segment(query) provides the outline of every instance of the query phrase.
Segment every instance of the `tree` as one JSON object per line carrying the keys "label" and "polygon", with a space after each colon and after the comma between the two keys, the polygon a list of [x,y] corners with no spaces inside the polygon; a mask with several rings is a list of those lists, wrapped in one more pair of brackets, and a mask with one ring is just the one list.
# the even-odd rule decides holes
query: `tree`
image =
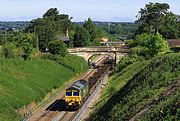
{"label": "tree", "polygon": [[141,31],[147,32],[149,33],[153,33],[155,34],[159,32],[159,30],[161,27],[164,20],[164,17],[170,13],[168,10],[170,8],[168,4],[164,3],[151,3],[151,1],[148,5],[147,3],[146,6],[139,11],[139,15],[137,16],[138,20],[136,22],[141,25],[140,26],[139,28],[143,29]]}
{"label": "tree", "polygon": [[58,16],[59,12],[57,9],[58,8],[50,8],[43,16],[43,18],[50,17],[54,17]]}
{"label": "tree", "polygon": [[131,41],[131,45],[128,45],[131,47],[132,53],[132,54],[136,54],[140,56],[145,56],[143,57],[149,58],[159,54],[169,52],[169,47],[166,40],[158,33],[155,35],[149,34],[145,34],[137,35],[136,39],[132,42]]}
{"label": "tree", "polygon": [[83,25],[84,29],[85,27],[88,32],[90,36],[90,40],[91,42],[95,40],[96,37],[97,39],[98,33],[97,35],[97,30],[96,26],[95,26],[90,18],[89,17],[87,21],[85,21],[85,23]]}
{"label": "tree", "polygon": [[81,26],[77,26],[75,31],[73,43],[75,47],[81,47],[90,45],[90,37],[88,32],[85,28]]}
{"label": "tree", "polygon": [[180,38],[180,16],[178,15],[176,15],[171,12],[172,13],[170,13],[166,16],[165,17],[164,22],[159,32],[166,38],[169,39],[175,38],[173,39],[178,38],[176,39]]}
{"label": "tree", "polygon": [[43,18],[39,18],[31,21],[30,24],[30,26],[25,30],[32,33],[33,33],[38,37],[39,45],[39,49],[42,51],[46,51],[48,48],[48,43],[53,40],[55,39],[58,34],[66,34],[67,28],[68,30],[71,26],[71,19],[73,18],[69,18],[69,16],[64,14],[60,14],[57,8],[50,8],[43,16]]}
{"label": "tree", "polygon": [[22,34],[18,37],[17,38],[16,43],[17,41],[16,45],[19,49],[21,47],[22,48],[24,53],[23,52],[23,56],[24,60],[25,60],[29,59],[31,54],[34,48],[35,49],[36,48],[37,50],[37,39],[32,35],[34,34]]}
{"label": "tree", "polygon": [[51,54],[60,55],[63,57],[65,57],[65,56],[67,53],[67,48],[64,42],[60,40],[61,41],[58,40],[53,41],[49,42],[49,50]]}

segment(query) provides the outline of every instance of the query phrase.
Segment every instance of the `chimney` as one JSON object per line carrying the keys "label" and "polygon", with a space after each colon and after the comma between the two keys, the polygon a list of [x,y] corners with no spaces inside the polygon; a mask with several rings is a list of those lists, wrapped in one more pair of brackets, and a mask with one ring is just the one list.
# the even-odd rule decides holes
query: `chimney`
{"label": "chimney", "polygon": [[67,28],[66,31],[66,37],[69,37],[69,33]]}

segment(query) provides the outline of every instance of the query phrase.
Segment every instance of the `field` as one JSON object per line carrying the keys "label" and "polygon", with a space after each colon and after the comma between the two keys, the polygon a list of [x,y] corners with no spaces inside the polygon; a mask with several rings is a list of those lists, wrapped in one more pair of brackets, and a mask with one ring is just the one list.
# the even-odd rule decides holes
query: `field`
{"label": "field", "polygon": [[[16,111],[22,107],[34,101],[34,102],[38,102],[42,100],[48,92],[51,92],[53,88],[54,89],[64,86],[66,82],[78,73],[85,71],[87,68],[87,66],[85,62],[82,58],[69,55],[68,55],[61,61],[59,59],[59,63],[55,61],[47,59],[34,59],[27,61],[17,59],[9,60],[1,58],[0,59],[0,108],[1,106],[0,115],[0,121],[10,121],[19,120],[20,117]],[[65,61],[70,59],[71,57],[74,58],[69,61]],[[60,61],[62,64],[58,64],[60,63]]]}
{"label": "field", "polygon": [[[176,89],[172,94],[167,96],[169,88],[173,86],[173,84],[177,81],[180,76],[180,53],[173,54],[159,55],[159,56],[147,61],[140,61],[132,64],[125,68],[121,71],[114,75],[110,79],[110,84],[106,88],[102,98],[98,103],[96,107],[97,111],[94,112],[91,117],[91,120],[102,121],[106,120],[107,121],[122,121],[131,119],[141,111],[144,109],[148,109],[143,114],[136,118],[139,120],[148,121],[155,120],[159,121],[160,120],[179,120],[180,111],[178,107],[179,103],[178,98],[180,93],[179,89]],[[162,94],[166,95],[162,99]],[[146,108],[149,106],[151,108]]]}

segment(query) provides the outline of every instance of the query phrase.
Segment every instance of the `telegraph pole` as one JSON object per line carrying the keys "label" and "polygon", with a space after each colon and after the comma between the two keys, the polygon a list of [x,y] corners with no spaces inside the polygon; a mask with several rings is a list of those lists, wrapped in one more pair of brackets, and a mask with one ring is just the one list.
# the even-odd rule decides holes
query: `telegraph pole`
{"label": "telegraph pole", "polygon": [[36,47],[39,51],[39,43],[38,34],[36,34],[36,26],[34,26],[33,29],[33,33],[36,40]]}
{"label": "telegraph pole", "polygon": [[116,66],[117,56],[117,49],[115,47],[111,50],[113,51],[115,56],[114,59],[114,66]]}

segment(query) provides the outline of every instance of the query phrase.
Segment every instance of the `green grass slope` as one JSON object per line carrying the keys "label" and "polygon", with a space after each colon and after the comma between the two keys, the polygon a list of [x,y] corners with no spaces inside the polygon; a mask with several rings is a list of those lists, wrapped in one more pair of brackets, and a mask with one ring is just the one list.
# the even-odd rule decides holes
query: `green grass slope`
{"label": "green grass slope", "polygon": [[[170,85],[172,85],[177,78],[180,77],[180,53],[174,54],[161,55],[152,59],[153,60],[137,62],[128,66],[121,71],[110,78],[110,84],[106,87],[105,92],[101,100],[97,106],[97,111],[91,116],[91,120],[100,121],[122,121],[129,120],[140,111],[145,107],[150,104],[159,97],[162,93],[166,92]],[[145,115],[141,116],[138,120],[150,121],[153,120],[179,120],[180,109],[178,108],[179,102],[178,98],[180,93],[178,89],[175,94],[172,95],[166,99],[162,100],[154,106],[148,110]]]}
{"label": "green grass slope", "polygon": [[[0,121],[11,121],[19,120],[19,116],[16,112],[17,109],[21,108],[21,107],[30,103],[33,101],[37,102],[43,99],[47,93],[52,91],[52,89],[61,87],[66,84],[64,83],[68,80],[74,76],[77,72],[79,73],[84,71],[87,69],[87,65],[83,59],[79,57],[69,55],[63,60],[67,60],[71,57],[73,57],[70,62],[66,62],[66,66],[61,65],[54,61],[46,59],[47,60],[41,59],[36,59],[28,61],[20,60],[12,60],[0,59]],[[77,71],[73,70],[76,69]]]}

